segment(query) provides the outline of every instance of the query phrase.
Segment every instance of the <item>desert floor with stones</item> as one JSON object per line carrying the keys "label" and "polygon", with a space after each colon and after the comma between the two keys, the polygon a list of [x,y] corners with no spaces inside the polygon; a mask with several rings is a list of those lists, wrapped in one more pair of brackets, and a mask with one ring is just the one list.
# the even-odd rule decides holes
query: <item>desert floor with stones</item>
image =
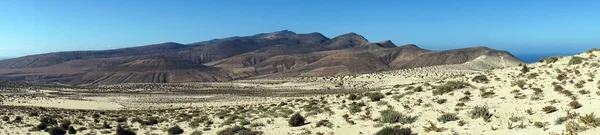
{"label": "desert floor with stones", "polygon": [[536,63],[521,65],[512,65],[487,71],[469,70],[480,64],[470,63],[419,68],[350,76],[317,77],[244,80],[216,83],[156,84],[126,84],[95,87],[39,86],[26,84],[3,82],[0,88],[0,134],[117,134],[121,135],[134,134],[163,134],[224,135],[237,134],[294,135],[299,134],[312,135],[397,135],[420,134],[566,134],[600,134],[600,105],[600,73],[600,51],[594,49],[577,55],[545,58]]}

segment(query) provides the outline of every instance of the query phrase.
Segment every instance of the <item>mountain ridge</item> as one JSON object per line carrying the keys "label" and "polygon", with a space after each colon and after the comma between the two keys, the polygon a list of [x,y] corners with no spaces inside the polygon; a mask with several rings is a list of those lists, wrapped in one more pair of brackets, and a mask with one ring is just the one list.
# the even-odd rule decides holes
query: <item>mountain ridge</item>
{"label": "mountain ridge", "polygon": [[32,55],[4,60],[0,60],[0,78],[17,81],[55,82],[76,85],[94,85],[128,83],[165,83],[219,81],[224,81],[247,78],[278,77],[313,76],[345,75],[369,73],[390,70],[449,64],[459,64],[473,60],[480,56],[505,57],[512,63],[523,63],[507,51],[497,50],[481,46],[440,51],[434,51],[421,48],[413,44],[397,46],[390,40],[371,42],[361,35],[352,32],[329,38],[317,32],[301,34],[286,30],[267,33],[261,33],[249,36],[237,36],[185,44],[170,42],[109,50],[89,51],[78,51],[58,52]]}

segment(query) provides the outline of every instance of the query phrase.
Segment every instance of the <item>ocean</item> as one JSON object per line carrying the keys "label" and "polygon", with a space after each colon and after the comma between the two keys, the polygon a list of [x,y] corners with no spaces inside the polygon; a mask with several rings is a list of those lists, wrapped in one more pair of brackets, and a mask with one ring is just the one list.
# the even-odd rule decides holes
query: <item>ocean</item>
{"label": "ocean", "polygon": [[569,56],[574,55],[579,53],[547,53],[523,54],[515,53],[517,54],[512,54],[516,57],[527,63],[531,63],[539,61],[542,58],[544,58],[552,56]]}

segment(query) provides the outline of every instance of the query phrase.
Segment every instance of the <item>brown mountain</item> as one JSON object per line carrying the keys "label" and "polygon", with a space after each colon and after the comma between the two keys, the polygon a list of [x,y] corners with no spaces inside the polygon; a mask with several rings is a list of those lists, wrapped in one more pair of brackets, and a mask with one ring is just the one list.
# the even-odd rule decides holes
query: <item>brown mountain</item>
{"label": "brown mountain", "polygon": [[506,51],[495,50],[485,47],[477,47],[443,51],[433,51],[420,48],[415,45],[406,45],[398,47],[389,40],[378,42],[370,42],[362,36],[355,33],[344,34],[330,39],[319,33],[298,34],[286,30],[271,33],[263,33],[250,36],[239,36],[200,42],[190,44],[166,43],[112,50],[94,51],[80,51],[62,52],[34,55],[0,61],[0,79],[6,80],[40,82],[41,83],[54,82],[77,85],[93,85],[127,83],[168,83],[214,81],[223,81],[244,78],[284,77],[297,76],[316,76],[343,75],[375,72],[379,71],[449,64],[458,64],[472,61],[478,58],[500,58],[510,63],[522,62]]}

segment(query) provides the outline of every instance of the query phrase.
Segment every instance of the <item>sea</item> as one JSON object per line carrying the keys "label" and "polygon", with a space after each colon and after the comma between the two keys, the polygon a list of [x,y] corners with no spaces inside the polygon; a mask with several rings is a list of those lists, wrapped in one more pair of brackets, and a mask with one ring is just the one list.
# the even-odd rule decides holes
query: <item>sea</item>
{"label": "sea", "polygon": [[579,53],[572,53],[517,53],[513,54],[514,56],[527,63],[533,63],[538,61],[543,58],[554,56],[571,56]]}

